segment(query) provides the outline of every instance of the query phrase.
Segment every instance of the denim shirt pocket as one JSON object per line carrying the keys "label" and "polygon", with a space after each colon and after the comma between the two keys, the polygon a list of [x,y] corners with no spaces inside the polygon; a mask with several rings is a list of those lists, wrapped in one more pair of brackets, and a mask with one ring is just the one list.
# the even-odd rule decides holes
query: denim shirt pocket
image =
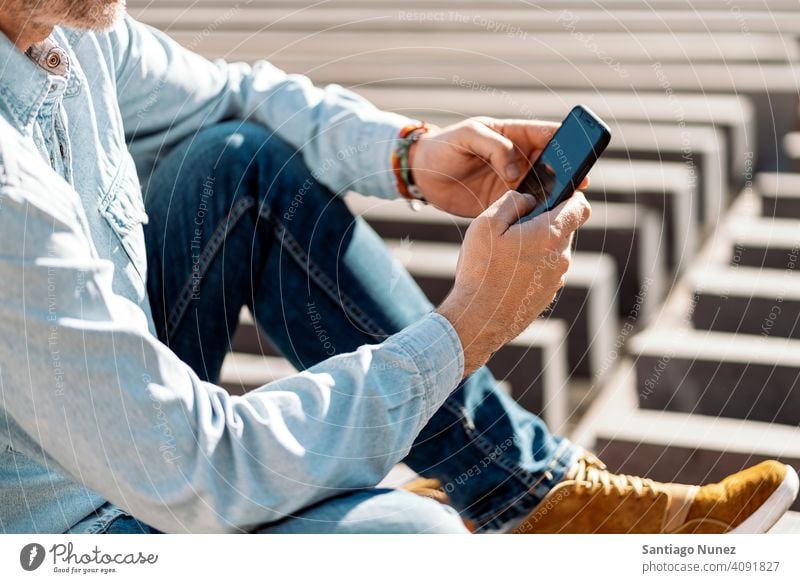
{"label": "denim shirt pocket", "polygon": [[99,211],[109,225],[116,234],[130,261],[141,278],[146,282],[146,251],[143,227],[149,221],[142,198],[141,189],[132,159],[127,153],[117,175],[99,205]]}

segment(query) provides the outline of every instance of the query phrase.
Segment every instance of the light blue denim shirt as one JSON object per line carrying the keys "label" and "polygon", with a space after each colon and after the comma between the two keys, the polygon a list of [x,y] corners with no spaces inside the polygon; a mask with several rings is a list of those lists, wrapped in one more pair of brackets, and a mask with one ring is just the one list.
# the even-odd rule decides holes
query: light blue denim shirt
{"label": "light blue denim shirt", "polygon": [[267,125],[300,150],[307,165],[334,191],[354,190],[383,197],[396,197],[389,156],[405,118],[381,111],[339,86],[316,88],[303,76],[288,75],[265,62],[248,65],[210,62],[179,47],[162,34],[125,17],[108,33],[56,29],[48,41],[24,55],[0,33],[0,532],[64,532],[109,500],[160,531],[220,532],[251,528],[280,518],[322,499],[329,488],[353,488],[373,486],[406,454],[419,431],[456,386],[463,373],[463,356],[457,335],[448,321],[434,312],[379,345],[367,345],[239,397],[200,379],[156,338],[145,289],[146,261],[142,225],[146,220],[138,175],[146,178],[158,156],[197,130],[225,119],[248,118]]}

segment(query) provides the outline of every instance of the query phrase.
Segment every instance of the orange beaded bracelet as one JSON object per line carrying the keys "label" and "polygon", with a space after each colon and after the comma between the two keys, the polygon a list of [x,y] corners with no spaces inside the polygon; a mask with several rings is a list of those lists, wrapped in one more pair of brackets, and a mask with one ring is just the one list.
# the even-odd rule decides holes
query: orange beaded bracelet
{"label": "orange beaded bracelet", "polygon": [[425,133],[429,132],[430,126],[423,122],[410,124],[402,128],[399,134],[398,144],[392,154],[392,165],[396,180],[398,190],[402,196],[412,203],[426,203],[424,196],[414,182],[409,162],[409,154],[411,146]]}

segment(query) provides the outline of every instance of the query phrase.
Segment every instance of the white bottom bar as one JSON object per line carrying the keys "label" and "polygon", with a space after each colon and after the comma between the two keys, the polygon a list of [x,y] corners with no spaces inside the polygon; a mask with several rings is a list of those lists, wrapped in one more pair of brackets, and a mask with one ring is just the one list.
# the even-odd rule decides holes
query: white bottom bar
{"label": "white bottom bar", "polygon": [[[167,581],[198,582],[270,581],[404,583],[411,581],[461,581],[495,583],[510,581],[570,581],[584,578],[601,581],[720,581],[797,582],[800,571],[800,534],[777,536],[578,536],[566,535],[544,536],[433,536],[328,536],[128,535],[122,536],[0,535],[0,581],[99,580],[121,582]],[[31,564],[31,545],[40,544],[32,561],[41,565],[28,573],[21,564]]]}

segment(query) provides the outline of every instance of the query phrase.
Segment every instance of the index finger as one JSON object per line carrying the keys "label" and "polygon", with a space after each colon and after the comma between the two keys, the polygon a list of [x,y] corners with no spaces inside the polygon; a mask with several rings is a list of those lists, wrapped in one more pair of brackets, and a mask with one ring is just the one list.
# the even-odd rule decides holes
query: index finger
{"label": "index finger", "polygon": [[528,155],[531,151],[541,150],[545,147],[561,124],[559,123],[536,120],[510,119],[482,119],[481,121],[496,131],[501,133],[508,138],[521,150]]}

